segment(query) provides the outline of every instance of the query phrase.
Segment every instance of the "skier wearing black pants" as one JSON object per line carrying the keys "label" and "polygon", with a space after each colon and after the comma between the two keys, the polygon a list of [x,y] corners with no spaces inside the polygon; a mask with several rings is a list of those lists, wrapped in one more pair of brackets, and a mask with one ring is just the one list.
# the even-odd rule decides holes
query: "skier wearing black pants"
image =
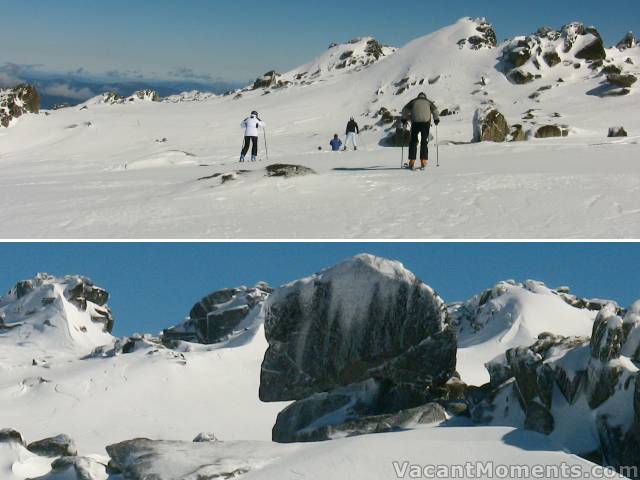
{"label": "skier wearing black pants", "polygon": [[436,105],[428,99],[425,93],[420,93],[418,97],[407,104],[402,111],[403,124],[406,125],[407,121],[411,120],[411,140],[409,148],[409,169],[414,170],[417,157],[417,147],[420,139],[420,150],[421,170],[425,169],[428,163],[429,156],[428,147],[430,129],[432,117],[437,126],[440,122],[439,114]]}
{"label": "skier wearing black pants", "polygon": [[245,129],[244,145],[241,153],[240,162],[244,162],[250,146],[252,145],[252,152],[251,161],[254,162],[257,160],[258,148],[258,134],[260,128],[265,128],[266,124],[260,120],[256,111],[253,111],[250,116],[241,122],[241,128]]}

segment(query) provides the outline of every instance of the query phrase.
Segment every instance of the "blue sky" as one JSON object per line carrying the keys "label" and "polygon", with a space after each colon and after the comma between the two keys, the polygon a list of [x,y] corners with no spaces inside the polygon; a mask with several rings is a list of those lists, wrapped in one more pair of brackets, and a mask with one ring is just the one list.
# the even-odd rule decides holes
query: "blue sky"
{"label": "blue sky", "polygon": [[38,272],[46,272],[58,276],[69,274],[84,274],[111,293],[110,303],[116,318],[116,334],[123,335],[138,331],[156,333],[163,328],[179,322],[188,314],[193,304],[206,294],[221,288],[254,284],[263,279],[275,286],[309,275],[358,253],[366,252],[401,261],[424,281],[436,289],[448,301],[464,300],[502,280],[513,278],[520,281],[530,279],[542,280],[550,286],[570,285],[575,293],[583,296],[613,299],[626,307],[640,298],[637,268],[640,263],[640,244],[450,244],[0,244],[0,291],[7,291],[17,280],[31,278]]}
{"label": "blue sky", "polygon": [[624,2],[614,5],[602,1],[590,0],[563,2],[544,0],[533,2],[482,2],[405,0],[400,3],[387,0],[329,0],[317,1],[285,0],[246,0],[238,1],[216,0],[110,0],[98,1],[76,0],[0,0],[2,16],[2,49],[0,63],[37,64],[60,71],[73,71],[80,69],[95,73],[110,72],[123,74],[167,77],[169,71],[176,75],[211,76],[228,80],[250,80],[272,67],[283,71],[308,61],[336,41],[341,42],[357,36],[372,35],[386,43],[402,46],[410,40],[452,23],[462,16],[486,16],[496,27],[499,39],[532,32],[542,25],[559,26],[575,19],[598,26],[609,44],[615,43],[629,30],[640,30],[640,2]]}

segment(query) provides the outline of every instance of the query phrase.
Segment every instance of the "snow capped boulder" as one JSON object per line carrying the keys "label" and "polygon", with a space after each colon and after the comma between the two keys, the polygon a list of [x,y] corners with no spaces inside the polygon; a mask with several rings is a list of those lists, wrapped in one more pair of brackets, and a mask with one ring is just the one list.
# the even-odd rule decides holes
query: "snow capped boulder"
{"label": "snow capped boulder", "polygon": [[199,434],[193,439],[194,444],[195,443],[217,442],[219,441],[217,437],[213,433],[209,432],[204,432]]}
{"label": "snow capped boulder", "polygon": [[312,61],[283,75],[283,81],[294,84],[312,84],[326,77],[360,70],[376,63],[395,52],[395,48],[380,44],[374,37],[363,37],[354,39],[345,44],[332,43],[327,51]]}
{"label": "snow capped boulder", "polygon": [[477,108],[473,121],[474,133],[473,141],[478,142],[488,141],[495,142],[504,142],[510,134],[511,129],[504,115],[497,109],[493,103],[488,103]]}
{"label": "snow capped boulder", "polygon": [[0,126],[8,128],[12,121],[27,113],[39,113],[40,103],[40,97],[35,87],[26,84],[22,84],[10,89],[0,89]]}
{"label": "snow capped boulder", "polygon": [[124,97],[114,91],[106,92],[86,102],[85,104],[95,104],[118,105],[128,103],[141,101],[146,102],[156,102],[160,101],[159,95],[156,91],[147,89],[134,92],[133,94],[127,97]]}
{"label": "snow capped boulder", "polygon": [[88,278],[79,276],[69,276],[58,278],[45,274],[39,274],[33,279],[20,281],[4,296],[0,298],[0,332],[9,331],[0,341],[7,347],[19,347],[23,343],[18,339],[29,338],[28,344],[41,349],[47,355],[64,352],[79,354],[87,354],[100,346],[113,343],[114,339],[110,334],[114,325],[114,320],[110,309],[106,303],[108,299],[108,293],[103,289],[94,285]]}
{"label": "snow capped boulder", "polygon": [[457,45],[461,48],[468,48],[474,50],[479,50],[485,48],[491,49],[497,46],[497,37],[493,25],[484,18],[473,19],[469,18],[468,20],[477,24],[475,28],[477,34],[472,35],[467,38],[459,40]]}
{"label": "snow capped boulder", "polygon": [[256,79],[253,85],[253,89],[271,88],[276,87],[284,85],[281,80],[282,75],[274,71],[269,71],[262,76]]}
{"label": "snow capped boulder", "polygon": [[28,450],[38,455],[48,457],[72,457],[77,455],[77,449],[74,441],[67,435],[61,434],[54,437],[44,439],[30,443],[27,447]]}
{"label": "snow capped boulder", "polygon": [[616,46],[620,51],[624,51],[624,50],[632,48],[638,45],[637,39],[634,32],[629,31],[623,38]]}
{"label": "snow capped boulder", "polygon": [[92,458],[86,457],[69,456],[59,458],[53,461],[51,465],[51,472],[43,476],[37,478],[32,480],[105,480],[107,477],[105,466]]}
{"label": "snow capped boulder", "polygon": [[187,320],[180,325],[164,330],[162,336],[164,341],[181,340],[195,343],[210,344],[219,343],[235,332],[251,325],[255,319],[261,312],[263,303],[272,289],[265,283],[260,283],[253,288],[241,287],[233,289],[227,289],[215,292],[205,297],[193,306]]}
{"label": "snow capped boulder", "polygon": [[260,386],[260,398],[264,401],[298,400],[310,395],[364,381],[371,378],[414,385],[427,391],[445,383],[455,371],[455,336],[450,326],[444,302],[438,295],[399,263],[368,255],[360,255],[310,277],[292,283],[277,290],[269,297],[266,307],[265,332],[269,345],[263,361]]}
{"label": "snow capped boulder", "polygon": [[27,447],[23,437],[18,431],[9,428],[0,429],[0,443],[17,443],[21,445]]}
{"label": "snow capped boulder", "polygon": [[154,90],[147,89],[145,90],[137,91],[132,94],[128,99],[128,101],[137,101],[135,100],[156,102],[160,101],[159,94]]}

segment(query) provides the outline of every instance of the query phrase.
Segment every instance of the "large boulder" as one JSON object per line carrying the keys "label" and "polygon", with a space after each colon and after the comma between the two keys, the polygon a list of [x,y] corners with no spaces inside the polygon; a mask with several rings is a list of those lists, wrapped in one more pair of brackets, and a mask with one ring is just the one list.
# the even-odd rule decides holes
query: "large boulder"
{"label": "large boulder", "polygon": [[629,88],[637,82],[637,76],[630,74],[608,74],[607,77],[607,81],[611,84],[620,87],[625,88]]}
{"label": "large boulder", "polygon": [[195,304],[191,310],[188,319],[180,325],[164,330],[162,336],[164,341],[180,340],[204,344],[214,344],[220,342],[239,329],[244,321],[256,316],[261,309],[264,301],[272,290],[266,283],[260,283],[252,288],[242,287],[217,291],[208,295]]}
{"label": "large boulder", "polygon": [[105,466],[94,459],[89,457],[82,457],[72,456],[70,457],[62,457],[53,461],[51,465],[51,473],[32,480],[101,480],[106,478]]}
{"label": "large boulder", "polygon": [[282,85],[282,81],[281,79],[282,75],[274,70],[266,73],[262,76],[256,79],[253,85],[253,89],[269,88],[276,87]]}
{"label": "large boulder", "polygon": [[495,142],[504,142],[511,133],[511,129],[504,115],[492,104],[487,104],[477,109],[473,120],[474,134],[473,141],[478,142],[488,141]]}
{"label": "large boulder", "polygon": [[262,401],[285,401],[302,399],[308,396],[368,380],[388,381],[426,392],[445,384],[455,371],[456,357],[455,335],[449,321],[444,301],[435,292],[399,263],[368,255],[360,255],[308,278],[294,282],[275,291],[266,302],[265,332],[269,347],[263,360],[259,394]]}
{"label": "large boulder", "polygon": [[40,105],[40,98],[38,92],[34,86],[26,84],[22,84],[13,88],[7,89],[0,89],[0,126],[4,127],[8,127],[13,120],[18,118],[27,113],[39,113]]}
{"label": "large boulder", "polygon": [[77,455],[77,450],[74,440],[67,435],[61,434],[54,437],[47,438],[28,444],[27,449],[33,453],[41,456],[50,457],[72,457]]}
{"label": "large boulder", "polygon": [[21,434],[17,431],[9,428],[0,429],[0,443],[17,443],[23,446],[27,446]]}
{"label": "large boulder", "polygon": [[622,51],[637,46],[638,44],[636,37],[634,33],[634,32],[629,31],[617,45],[617,48]]}
{"label": "large boulder", "polygon": [[543,139],[545,138],[564,137],[568,136],[569,132],[568,128],[562,126],[554,125],[543,125],[536,130],[535,134],[535,138]]}

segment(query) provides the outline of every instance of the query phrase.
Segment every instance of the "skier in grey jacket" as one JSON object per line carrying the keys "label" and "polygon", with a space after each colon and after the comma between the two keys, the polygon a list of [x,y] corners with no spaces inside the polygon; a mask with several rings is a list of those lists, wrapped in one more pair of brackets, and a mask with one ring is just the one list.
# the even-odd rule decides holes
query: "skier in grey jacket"
{"label": "skier in grey jacket", "polygon": [[420,151],[421,169],[425,169],[428,163],[428,148],[429,134],[432,117],[436,126],[440,123],[439,113],[434,103],[428,99],[425,93],[420,93],[417,98],[408,103],[402,110],[402,114],[403,124],[406,125],[407,121],[411,120],[411,142],[409,148],[409,169],[414,169],[417,157],[417,146],[419,141],[418,137],[420,136]]}

